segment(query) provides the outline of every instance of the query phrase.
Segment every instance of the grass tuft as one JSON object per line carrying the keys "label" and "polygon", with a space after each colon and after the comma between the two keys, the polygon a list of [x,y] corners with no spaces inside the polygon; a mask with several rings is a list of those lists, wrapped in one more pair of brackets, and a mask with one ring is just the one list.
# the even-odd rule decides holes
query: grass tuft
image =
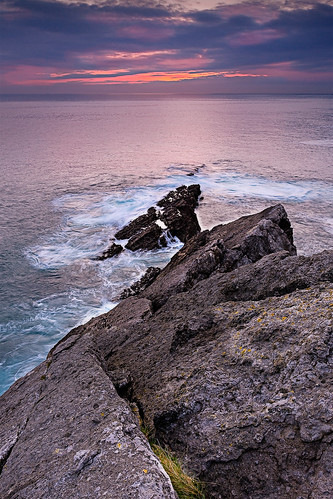
{"label": "grass tuft", "polygon": [[136,404],[134,402],[131,406],[132,410],[137,417],[139,421],[141,431],[146,437],[154,453],[161,463],[164,469],[169,476],[174,489],[178,495],[179,499],[205,499],[204,487],[203,483],[187,474],[184,470],[181,463],[173,453],[160,446],[154,437],[154,433],[148,425],[145,425],[140,415]]}
{"label": "grass tuft", "polygon": [[173,486],[178,495],[179,499],[205,499],[203,484],[190,476],[184,471],[180,462],[173,454],[160,446],[156,443],[151,443],[151,448],[160,461],[166,472],[170,478]]}

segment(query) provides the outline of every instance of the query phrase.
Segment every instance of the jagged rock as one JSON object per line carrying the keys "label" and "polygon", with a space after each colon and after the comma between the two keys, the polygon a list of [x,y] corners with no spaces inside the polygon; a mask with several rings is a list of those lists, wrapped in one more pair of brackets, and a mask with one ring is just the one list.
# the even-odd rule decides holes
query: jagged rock
{"label": "jagged rock", "polygon": [[121,299],[124,299],[130,296],[134,296],[138,294],[145,289],[154,281],[161,271],[160,267],[148,267],[145,273],[142,278],[123,291],[120,296]]}
{"label": "jagged rock", "polygon": [[327,251],[312,257],[296,256],[290,224],[282,205],[213,229],[192,238],[150,285],[138,295],[127,298],[111,311],[70,332],[50,353],[47,361],[17,383],[1,398],[0,441],[4,443],[0,492],[5,497],[115,497],[174,497],[174,493],[139,430],[130,406],[138,407],[145,424],[151,428],[160,442],[169,446],[194,474],[207,484],[207,497],[215,499],[284,499],[295,498],[318,499],[330,497],[333,486],[332,444],[333,432],[333,408],[331,392],[333,357],[332,297],[333,293],[333,252]]}
{"label": "jagged rock", "polygon": [[125,247],[131,251],[142,250],[151,250],[166,246],[166,242],[162,235],[162,228],[154,222],[146,228],[131,237]]}
{"label": "jagged rock", "polygon": [[115,234],[116,239],[129,239],[125,247],[131,251],[142,250],[151,250],[166,246],[167,242],[163,231],[168,231],[169,235],[179,238],[183,243],[200,231],[200,227],[196,215],[194,211],[198,203],[198,199],[200,194],[200,185],[192,185],[190,186],[181,186],[174,191],[170,191],[164,198],[157,203],[158,211],[153,207],[149,208],[146,214],[139,216]]}
{"label": "jagged rock", "polygon": [[113,243],[112,245],[99,256],[95,257],[95,260],[99,260],[101,261],[106,259],[111,258],[118,255],[122,252],[124,248],[121,245]]}
{"label": "jagged rock", "polygon": [[192,185],[188,187],[182,186],[171,192],[156,204],[163,209],[160,218],[164,222],[172,236],[177,237],[180,241],[185,242],[199,232],[200,232],[200,228],[194,209],[196,208],[201,191],[199,185]]}
{"label": "jagged rock", "polygon": [[115,236],[118,239],[128,239],[135,235],[142,230],[146,228],[155,221],[157,220],[156,208],[152,207],[148,209],[147,213],[140,216],[135,219],[116,233]]}
{"label": "jagged rock", "polygon": [[214,270],[218,268],[224,271],[229,271],[245,264],[257,261],[265,255],[281,250],[285,250],[292,254],[296,254],[296,249],[293,244],[292,231],[288,217],[282,205],[276,205],[257,214],[243,217],[229,224],[217,226],[210,231],[205,231],[192,238],[172,259],[170,263],[162,271],[160,275],[144,293],[146,297],[152,300],[155,310],[159,307],[173,294],[188,290],[197,282],[208,277]]}

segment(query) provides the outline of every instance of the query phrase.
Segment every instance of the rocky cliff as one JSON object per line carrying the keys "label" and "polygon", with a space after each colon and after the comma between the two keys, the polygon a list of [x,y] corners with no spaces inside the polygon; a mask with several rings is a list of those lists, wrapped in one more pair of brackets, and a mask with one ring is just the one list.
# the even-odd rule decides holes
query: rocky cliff
{"label": "rocky cliff", "polygon": [[8,498],[172,498],[176,496],[169,479],[151,449],[140,429],[136,411],[159,441],[177,454],[189,470],[206,484],[206,498],[305,499],[330,498],[333,488],[332,312],[333,252],[326,252],[310,257],[297,257],[289,221],[283,206],[277,205],[262,212],[194,235],[160,273],[156,272],[146,288],[120,302],[115,309],[73,330],[51,350],[46,361],[11,387],[1,398],[0,440],[1,444],[1,497]]}

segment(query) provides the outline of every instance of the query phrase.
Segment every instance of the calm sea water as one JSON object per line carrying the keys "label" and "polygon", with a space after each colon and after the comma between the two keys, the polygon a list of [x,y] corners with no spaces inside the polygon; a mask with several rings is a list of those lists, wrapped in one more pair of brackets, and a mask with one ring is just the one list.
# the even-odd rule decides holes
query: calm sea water
{"label": "calm sea water", "polygon": [[100,262],[91,259],[108,246],[109,240],[118,228],[156,202],[169,190],[183,184],[201,183],[204,198],[198,210],[201,226],[205,229],[280,202],[286,207],[292,223],[299,254],[309,254],[333,247],[333,186],[332,163],[333,136],[331,124],[332,100],[324,97],[276,97],[209,98],[64,102],[6,102],[1,104],[1,202],[0,265],[1,277],[0,300],[0,391],[4,391],[10,384],[44,359],[50,347],[74,326],[112,308],[115,304],[120,290],[139,277],[149,265],[165,265],[171,256],[181,245],[176,240],[165,250],[135,254],[128,251],[117,258]]}

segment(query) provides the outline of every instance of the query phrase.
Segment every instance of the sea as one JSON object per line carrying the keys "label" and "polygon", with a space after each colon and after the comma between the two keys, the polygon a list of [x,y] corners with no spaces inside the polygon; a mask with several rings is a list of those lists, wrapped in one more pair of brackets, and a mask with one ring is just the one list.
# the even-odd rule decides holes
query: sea
{"label": "sea", "polygon": [[120,291],[142,276],[148,266],[164,266],[182,245],[179,241],[170,239],[168,247],[153,251],[132,253],[128,250],[113,259],[98,262],[94,258],[107,248],[119,228],[154,204],[169,191],[181,185],[201,184],[202,196],[197,214],[203,230],[279,203],[285,206],[292,224],[298,253],[306,255],[333,248],[333,179],[332,158],[333,144],[332,115],[333,101],[330,96],[268,96],[260,95],[219,96],[153,96],[110,99],[58,99],[2,101],[0,105],[1,148],[0,235],[0,393],[4,392],[13,382],[44,360],[50,348],[72,328],[110,310],[118,303]]}

